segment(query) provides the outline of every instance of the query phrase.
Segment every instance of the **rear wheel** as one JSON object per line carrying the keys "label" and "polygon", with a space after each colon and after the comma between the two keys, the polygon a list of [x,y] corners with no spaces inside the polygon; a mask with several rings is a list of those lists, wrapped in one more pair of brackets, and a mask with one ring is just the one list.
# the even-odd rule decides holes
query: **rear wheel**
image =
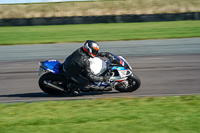
{"label": "rear wheel", "polygon": [[41,89],[43,91],[48,94],[53,95],[61,95],[65,92],[60,90],[59,90],[49,86],[45,84],[46,81],[46,83],[48,82],[60,87],[65,88],[66,86],[66,81],[59,75],[58,75],[51,73],[47,73],[43,75],[42,75],[39,80],[39,82],[38,82]]}
{"label": "rear wheel", "polygon": [[133,74],[130,78],[129,76],[128,78],[125,82],[121,82],[114,88],[117,90],[121,92],[131,92],[135,91],[140,87],[141,83],[141,82],[138,76]]}

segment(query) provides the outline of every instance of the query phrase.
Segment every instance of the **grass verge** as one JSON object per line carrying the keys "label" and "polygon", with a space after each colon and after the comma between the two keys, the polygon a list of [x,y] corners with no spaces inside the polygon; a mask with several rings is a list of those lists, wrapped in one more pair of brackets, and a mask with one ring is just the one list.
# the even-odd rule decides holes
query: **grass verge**
{"label": "grass verge", "polygon": [[43,26],[33,26],[11,27],[0,27],[0,45],[23,44],[47,43],[71,42],[83,42],[88,39],[99,41],[106,41],[129,40],[152,39],[178,38],[200,37],[200,21],[173,21],[171,22],[156,22],[134,23],[121,23],[99,24],[91,24],[69,25],[65,25]]}
{"label": "grass verge", "polygon": [[160,97],[132,98],[117,98],[88,100],[66,101],[37,102],[31,103],[0,104],[0,133],[25,133],[29,132],[40,133],[61,133],[65,132],[76,133],[100,133],[104,132],[115,133],[125,133],[129,132],[134,133],[147,133],[151,132],[158,133],[174,133],[178,132],[185,133],[199,133],[200,131],[199,127],[200,123],[200,94],[195,96],[182,96]]}

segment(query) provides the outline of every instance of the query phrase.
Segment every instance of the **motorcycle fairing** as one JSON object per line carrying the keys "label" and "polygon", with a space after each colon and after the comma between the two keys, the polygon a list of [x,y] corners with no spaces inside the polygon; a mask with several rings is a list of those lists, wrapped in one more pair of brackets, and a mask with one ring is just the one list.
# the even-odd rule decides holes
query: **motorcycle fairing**
{"label": "motorcycle fairing", "polygon": [[132,70],[132,68],[130,64],[121,56],[118,57],[122,60],[123,63],[121,63],[125,65],[122,65],[126,68],[130,68],[128,69]]}
{"label": "motorcycle fairing", "polygon": [[105,87],[110,86],[110,84],[106,84],[105,82],[93,82],[92,84],[96,86],[100,86]]}
{"label": "motorcycle fairing", "polygon": [[60,74],[60,68],[62,64],[58,61],[56,60],[46,60],[48,61],[40,62],[40,67],[45,70],[48,71],[49,71],[56,74]]}
{"label": "motorcycle fairing", "polygon": [[127,69],[126,69],[123,67],[118,66],[114,66],[111,70],[129,70]]}
{"label": "motorcycle fairing", "polygon": [[119,65],[125,67],[123,68],[128,68],[128,69],[132,70],[132,68],[128,62],[121,56],[119,56],[112,54],[114,58],[114,62],[117,62]]}

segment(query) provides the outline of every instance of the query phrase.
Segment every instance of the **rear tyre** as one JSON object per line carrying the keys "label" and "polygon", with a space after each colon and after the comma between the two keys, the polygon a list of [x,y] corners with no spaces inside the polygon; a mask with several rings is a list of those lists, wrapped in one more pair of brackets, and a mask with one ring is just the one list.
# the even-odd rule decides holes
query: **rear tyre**
{"label": "rear tyre", "polygon": [[41,90],[48,94],[53,95],[61,95],[65,92],[51,87],[48,87],[44,82],[44,81],[53,83],[54,84],[60,87],[61,87],[65,88],[66,86],[66,81],[59,75],[58,75],[51,73],[47,73],[43,75],[42,75],[39,80],[38,84],[39,84]]}
{"label": "rear tyre", "polygon": [[136,75],[133,74],[132,76],[128,77],[127,82],[128,80],[128,86],[125,84],[127,83],[121,82],[114,88],[117,90],[121,92],[132,92],[137,90],[137,88],[138,90],[141,84],[140,78]]}

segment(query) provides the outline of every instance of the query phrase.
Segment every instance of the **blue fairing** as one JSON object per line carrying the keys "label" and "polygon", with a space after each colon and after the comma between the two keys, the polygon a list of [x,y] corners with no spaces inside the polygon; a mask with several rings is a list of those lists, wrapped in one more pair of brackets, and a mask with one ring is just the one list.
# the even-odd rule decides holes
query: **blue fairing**
{"label": "blue fairing", "polygon": [[44,69],[51,72],[56,74],[60,74],[60,70],[59,69],[62,64],[56,60],[48,60],[44,62],[41,62],[43,69]]}
{"label": "blue fairing", "polygon": [[128,70],[123,67],[117,66],[115,66],[111,69],[114,70]]}

